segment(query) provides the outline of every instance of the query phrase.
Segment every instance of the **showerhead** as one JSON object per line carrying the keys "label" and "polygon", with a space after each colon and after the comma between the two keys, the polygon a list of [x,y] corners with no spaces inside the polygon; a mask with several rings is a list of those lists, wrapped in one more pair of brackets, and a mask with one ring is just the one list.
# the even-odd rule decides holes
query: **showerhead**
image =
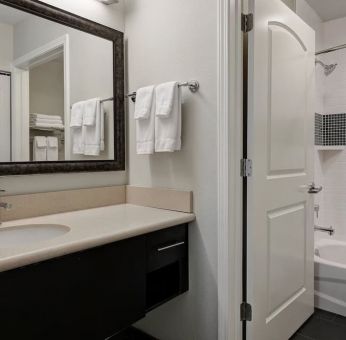
{"label": "showerhead", "polygon": [[329,76],[332,72],[333,73],[336,68],[338,64],[337,63],[328,65],[325,64],[321,61],[317,59],[316,58],[315,64],[319,64],[324,68],[324,72],[325,76]]}
{"label": "showerhead", "polygon": [[324,70],[325,75],[328,76],[335,70],[338,64],[336,62],[335,64],[327,65],[326,66]]}

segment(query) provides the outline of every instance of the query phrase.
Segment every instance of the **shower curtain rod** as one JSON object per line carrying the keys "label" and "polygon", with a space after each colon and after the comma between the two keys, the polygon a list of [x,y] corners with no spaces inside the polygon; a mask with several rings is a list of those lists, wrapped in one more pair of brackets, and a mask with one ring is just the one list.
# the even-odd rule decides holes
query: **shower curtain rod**
{"label": "shower curtain rod", "polygon": [[346,44],[342,44],[344,45],[339,45],[334,47],[319,51],[320,52],[315,53],[316,56],[319,55],[328,53],[336,51],[343,49],[346,49]]}

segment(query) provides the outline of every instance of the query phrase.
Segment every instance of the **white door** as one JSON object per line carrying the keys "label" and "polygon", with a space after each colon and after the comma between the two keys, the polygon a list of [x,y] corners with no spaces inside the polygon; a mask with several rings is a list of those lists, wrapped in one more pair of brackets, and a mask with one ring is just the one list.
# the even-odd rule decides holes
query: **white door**
{"label": "white door", "polygon": [[313,312],[313,195],[308,194],[307,185],[313,181],[314,107],[315,32],[279,0],[251,0],[249,10],[254,16],[254,28],[249,34],[249,117],[248,158],[253,159],[253,176],[248,179],[248,301],[253,306],[253,321],[248,323],[248,340],[287,340],[304,322]]}
{"label": "white door", "polygon": [[10,74],[6,73],[0,73],[0,162],[11,162],[11,78]]}

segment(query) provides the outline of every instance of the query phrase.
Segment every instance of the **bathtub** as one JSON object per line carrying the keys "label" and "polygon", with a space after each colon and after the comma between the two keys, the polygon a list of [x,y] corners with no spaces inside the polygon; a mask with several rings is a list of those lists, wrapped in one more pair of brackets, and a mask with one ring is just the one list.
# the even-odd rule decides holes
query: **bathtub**
{"label": "bathtub", "polygon": [[315,307],[341,315],[346,316],[346,242],[327,239],[316,241],[315,248],[314,264],[315,268]]}

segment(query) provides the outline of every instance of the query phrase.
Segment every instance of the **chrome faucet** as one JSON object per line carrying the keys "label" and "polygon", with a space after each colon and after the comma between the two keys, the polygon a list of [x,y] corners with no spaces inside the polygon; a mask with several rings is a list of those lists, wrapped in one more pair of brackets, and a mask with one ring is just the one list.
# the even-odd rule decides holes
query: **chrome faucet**
{"label": "chrome faucet", "polygon": [[[5,202],[1,202],[0,200],[0,209],[11,210],[12,206],[12,204]],[[2,189],[1,190],[0,188],[0,193],[2,193],[6,191]],[[1,217],[1,213],[0,216],[0,225],[2,224]]]}
{"label": "chrome faucet", "polygon": [[319,231],[329,233],[330,236],[334,235],[335,231],[335,229],[331,226],[330,228],[326,228],[315,225],[314,228],[315,231]]}

